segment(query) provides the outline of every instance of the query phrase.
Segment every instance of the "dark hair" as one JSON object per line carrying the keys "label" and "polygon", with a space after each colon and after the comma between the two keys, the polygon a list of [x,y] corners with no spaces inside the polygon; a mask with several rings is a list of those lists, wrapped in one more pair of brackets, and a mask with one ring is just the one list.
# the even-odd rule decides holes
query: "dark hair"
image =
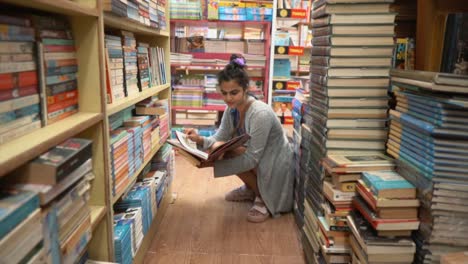
{"label": "dark hair", "polygon": [[246,67],[246,62],[245,58],[241,55],[236,54],[232,54],[230,58],[230,62],[224,68],[224,69],[217,74],[218,84],[219,85],[224,82],[228,82],[234,80],[244,89],[242,90],[247,90],[249,86],[249,77],[245,69]]}

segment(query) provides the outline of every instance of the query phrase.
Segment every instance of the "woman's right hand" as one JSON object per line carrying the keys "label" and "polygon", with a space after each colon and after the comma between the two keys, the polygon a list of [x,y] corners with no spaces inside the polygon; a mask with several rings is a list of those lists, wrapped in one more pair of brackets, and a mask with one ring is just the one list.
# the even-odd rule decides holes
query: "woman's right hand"
{"label": "woman's right hand", "polygon": [[201,136],[199,136],[196,129],[190,128],[189,129],[185,129],[185,133],[189,139],[197,143],[197,144],[201,144],[202,143],[202,139]]}

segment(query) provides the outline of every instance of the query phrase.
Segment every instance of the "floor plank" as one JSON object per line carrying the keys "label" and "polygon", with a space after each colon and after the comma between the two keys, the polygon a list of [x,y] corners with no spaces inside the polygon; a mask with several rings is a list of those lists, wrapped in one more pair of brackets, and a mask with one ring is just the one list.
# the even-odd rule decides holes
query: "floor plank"
{"label": "floor plank", "polygon": [[249,223],[246,219],[247,212],[252,205],[250,202],[238,203],[224,201],[224,194],[241,185],[241,181],[235,177],[214,178],[211,168],[201,169],[196,169],[182,158],[176,156],[176,174],[173,185],[173,189],[177,194],[177,198],[174,203],[170,205],[145,257],[145,264],[163,264],[167,263],[196,264],[236,264],[240,263],[253,264],[305,264],[298,236],[298,232],[292,214],[287,214],[275,219],[270,219],[263,223],[257,224]]}

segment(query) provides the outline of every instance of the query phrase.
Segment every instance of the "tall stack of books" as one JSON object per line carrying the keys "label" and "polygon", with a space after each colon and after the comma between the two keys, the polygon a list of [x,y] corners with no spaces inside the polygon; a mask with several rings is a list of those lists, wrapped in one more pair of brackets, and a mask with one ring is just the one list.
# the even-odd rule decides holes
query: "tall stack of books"
{"label": "tall stack of books", "polygon": [[149,15],[150,27],[157,28],[159,28],[158,9],[158,1],[156,0],[150,0],[149,3]]}
{"label": "tall stack of books", "polygon": [[439,263],[442,254],[457,251],[465,251],[468,247],[465,221],[468,210],[468,203],[466,199],[468,192],[468,182],[466,175],[468,155],[466,150],[468,146],[468,128],[467,124],[468,104],[468,82],[465,76],[432,72],[392,70],[391,74],[392,82],[392,89],[396,97],[396,105],[395,110],[390,110],[391,121],[387,152],[398,160],[398,172],[413,183],[418,189],[418,197],[422,203],[420,212],[421,222],[419,231],[414,234],[417,250],[416,258],[417,262],[434,263]]}
{"label": "tall stack of books", "polygon": [[138,85],[138,75],[137,56],[136,41],[133,32],[121,31],[123,42],[124,64],[125,88],[125,96],[131,96],[136,94],[139,92]]}
{"label": "tall stack of books", "polygon": [[[393,50],[393,39],[395,14],[389,12],[389,0],[376,0],[371,3],[359,4],[352,0],[320,0],[313,3],[312,12],[312,36],[311,62],[310,107],[306,108],[304,119],[311,133],[304,137],[310,144],[310,160],[307,164],[309,175],[306,188],[307,204],[316,216],[306,216],[306,221],[317,220],[325,214],[323,204],[331,204],[327,200],[323,200],[322,189],[315,186],[320,186],[332,193],[342,192],[328,183],[322,183],[326,175],[320,160],[328,155],[341,152],[362,154],[369,151],[383,153],[385,149],[389,75]],[[321,227],[311,222],[308,226],[316,229]],[[333,252],[322,249],[325,257]],[[308,254],[313,258],[318,258],[320,254]],[[314,252],[319,253],[316,246]]]}
{"label": "tall stack of books", "polygon": [[118,16],[125,17],[127,17],[127,8],[126,1],[120,0],[104,0],[103,3],[103,8],[104,10],[112,13]]}
{"label": "tall stack of books", "polygon": [[4,143],[33,131],[41,127],[38,81],[36,61],[36,53],[34,45],[35,37],[35,29],[31,26],[31,22],[29,19],[6,15],[0,15],[1,23],[0,25],[5,33],[0,34],[0,144]]}
{"label": "tall stack of books", "polygon": [[53,123],[78,112],[78,103],[77,76],[78,68],[77,64],[74,40],[71,31],[71,26],[66,18],[54,16],[33,16],[33,22],[38,30],[39,40],[39,52],[40,60],[44,67],[40,67],[40,71],[41,89],[47,94],[48,91],[54,91],[53,95],[43,96],[43,120],[44,124],[49,124]]}
{"label": "tall stack of books", "polygon": [[121,99],[125,98],[124,79],[124,62],[123,55],[122,40],[120,36],[116,36],[107,34],[105,35],[106,55],[106,60],[107,96],[107,103],[112,103]]}
{"label": "tall stack of books", "polygon": [[148,51],[149,45],[146,43],[141,43],[141,41],[138,45],[137,50],[138,73],[138,79],[139,87],[140,91],[142,91],[149,88],[150,86],[150,73],[149,62]]}

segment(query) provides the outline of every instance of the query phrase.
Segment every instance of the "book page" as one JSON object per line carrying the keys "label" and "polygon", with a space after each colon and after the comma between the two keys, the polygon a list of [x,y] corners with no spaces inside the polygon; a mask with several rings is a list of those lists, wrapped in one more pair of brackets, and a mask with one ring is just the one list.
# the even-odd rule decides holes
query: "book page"
{"label": "book page", "polygon": [[197,156],[206,160],[207,158],[208,160],[208,153],[202,151],[197,149],[197,148],[192,147],[190,142],[189,141],[189,140],[185,134],[179,131],[176,131],[176,135],[179,141],[186,150],[191,153]]}

